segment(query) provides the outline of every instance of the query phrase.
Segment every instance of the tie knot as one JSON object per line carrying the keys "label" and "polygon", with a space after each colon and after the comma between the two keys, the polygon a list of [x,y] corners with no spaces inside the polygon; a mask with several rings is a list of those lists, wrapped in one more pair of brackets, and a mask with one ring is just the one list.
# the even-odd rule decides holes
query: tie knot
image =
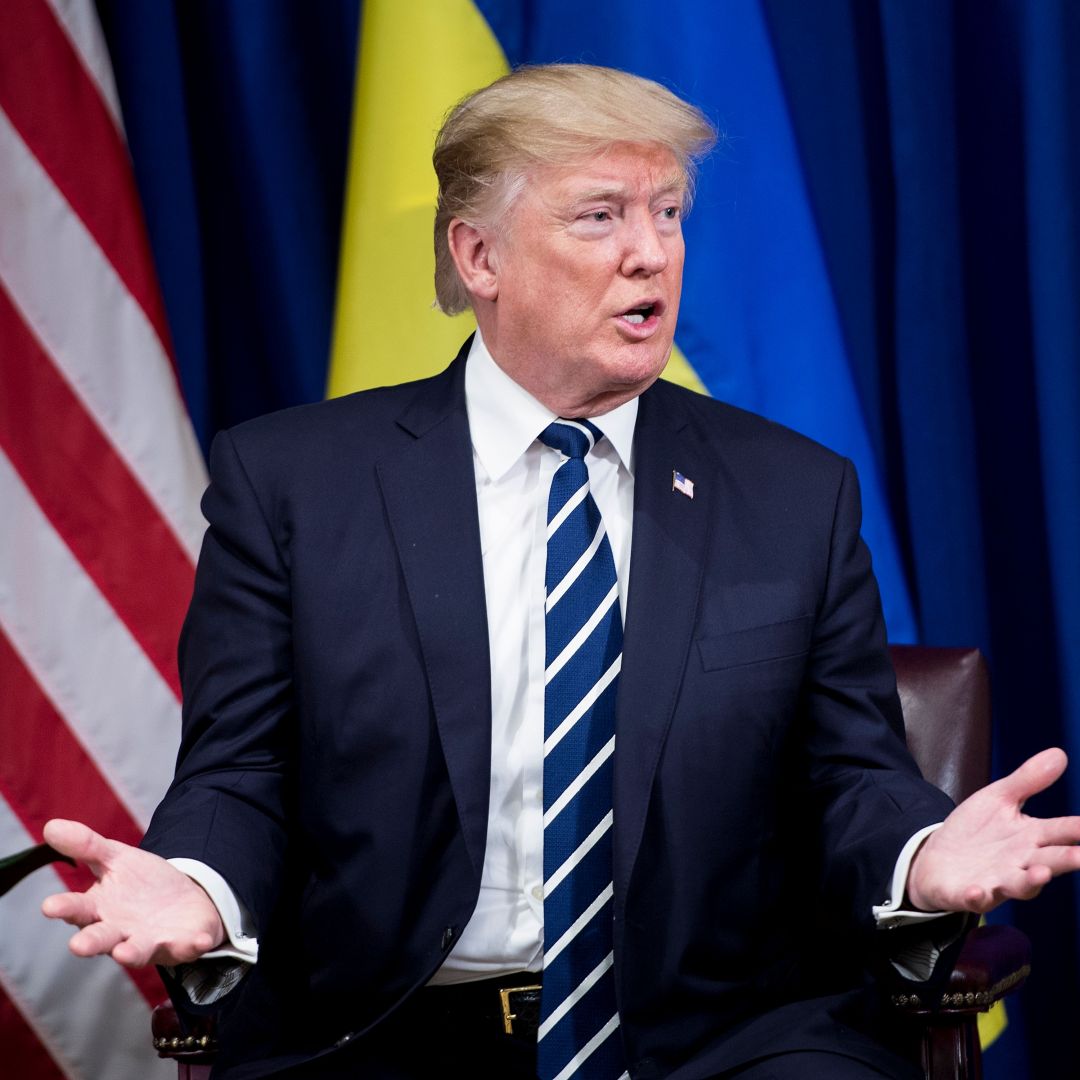
{"label": "tie knot", "polygon": [[574,459],[583,459],[598,441],[604,437],[602,433],[593,423],[583,419],[565,419],[559,418],[548,425],[538,437],[546,445],[561,452],[568,457]]}

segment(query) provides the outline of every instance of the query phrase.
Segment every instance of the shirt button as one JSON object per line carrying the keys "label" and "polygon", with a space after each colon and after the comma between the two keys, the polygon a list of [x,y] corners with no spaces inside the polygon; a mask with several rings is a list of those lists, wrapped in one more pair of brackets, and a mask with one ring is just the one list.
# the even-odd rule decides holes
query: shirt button
{"label": "shirt button", "polygon": [[533,897],[538,901],[543,899],[543,889],[541,885],[535,885],[531,890]]}

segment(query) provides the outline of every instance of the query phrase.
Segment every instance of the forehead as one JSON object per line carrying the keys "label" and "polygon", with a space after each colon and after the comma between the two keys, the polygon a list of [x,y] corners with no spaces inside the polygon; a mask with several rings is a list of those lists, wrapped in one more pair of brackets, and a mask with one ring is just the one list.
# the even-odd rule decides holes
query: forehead
{"label": "forehead", "polygon": [[604,197],[650,200],[660,195],[673,194],[681,198],[687,187],[686,175],[673,153],[665,147],[654,144],[616,143],[604,150],[572,163],[556,166],[541,166],[531,171],[527,178],[525,191],[546,203],[560,205]]}

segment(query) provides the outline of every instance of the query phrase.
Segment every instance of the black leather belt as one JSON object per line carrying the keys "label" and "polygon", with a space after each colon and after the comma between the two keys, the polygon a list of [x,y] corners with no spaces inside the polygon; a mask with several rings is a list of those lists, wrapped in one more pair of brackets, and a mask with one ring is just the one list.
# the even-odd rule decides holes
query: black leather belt
{"label": "black leather belt", "polygon": [[473,1031],[487,1035],[500,1034],[535,1043],[539,1023],[541,990],[539,973],[523,972],[509,976],[457,984],[425,987],[418,996],[416,1004],[436,1020],[454,1030]]}

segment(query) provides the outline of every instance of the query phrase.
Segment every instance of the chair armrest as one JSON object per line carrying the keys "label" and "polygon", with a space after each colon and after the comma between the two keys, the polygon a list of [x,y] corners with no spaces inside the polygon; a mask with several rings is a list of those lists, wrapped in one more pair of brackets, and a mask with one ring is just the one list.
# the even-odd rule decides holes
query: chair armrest
{"label": "chair armrest", "polygon": [[904,1015],[927,1017],[954,1014],[975,1013],[988,1010],[992,1004],[1023,984],[1030,972],[1031,949],[1029,939],[1020,931],[1010,926],[983,926],[975,929],[967,936],[947,983],[938,1008],[934,1008],[915,993],[892,994],[892,1005]]}
{"label": "chair armrest", "polygon": [[159,1057],[172,1059],[186,1065],[211,1064],[217,1051],[216,1023],[213,1016],[180,1017],[171,1001],[166,1000],[155,1007],[152,1012],[152,1025],[153,1045]]}
{"label": "chair armrest", "polygon": [[971,931],[964,941],[936,1009],[916,992],[892,993],[894,1013],[909,1030],[913,1045],[928,1080],[978,1080],[982,1076],[980,1043],[976,1017],[1024,982],[1030,971],[1030,942],[1022,932],[1007,926],[983,926]]}
{"label": "chair armrest", "polygon": [[0,896],[4,895],[31,872],[52,862],[63,862],[75,867],[75,862],[72,858],[62,855],[47,844],[43,843],[18,853],[0,859]]}

